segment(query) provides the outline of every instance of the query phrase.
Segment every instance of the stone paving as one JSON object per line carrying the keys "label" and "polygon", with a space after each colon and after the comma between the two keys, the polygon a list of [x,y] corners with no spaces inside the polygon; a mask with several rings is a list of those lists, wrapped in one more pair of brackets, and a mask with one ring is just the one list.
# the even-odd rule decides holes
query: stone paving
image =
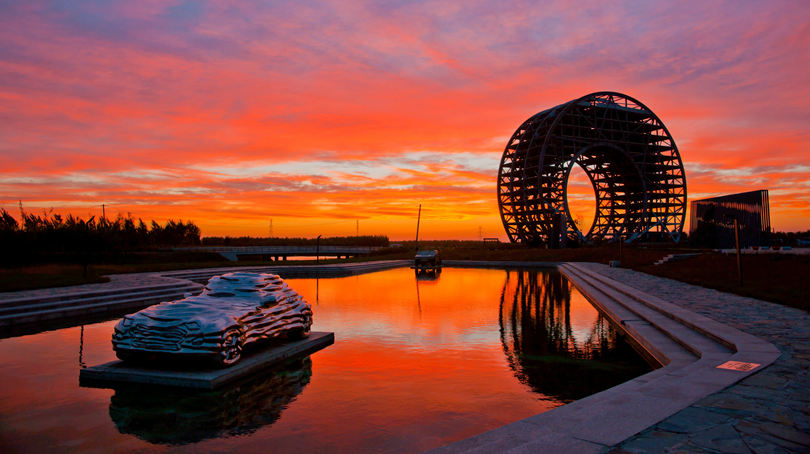
{"label": "stone paving", "polygon": [[715,453],[719,452],[742,453],[810,453],[810,314],[801,310],[708,289],[632,271],[598,264],[586,264],[588,268],[640,290],[769,341],[778,347],[783,355],[772,365],[732,386],[701,400],[631,438],[605,451],[611,454],[653,452]]}

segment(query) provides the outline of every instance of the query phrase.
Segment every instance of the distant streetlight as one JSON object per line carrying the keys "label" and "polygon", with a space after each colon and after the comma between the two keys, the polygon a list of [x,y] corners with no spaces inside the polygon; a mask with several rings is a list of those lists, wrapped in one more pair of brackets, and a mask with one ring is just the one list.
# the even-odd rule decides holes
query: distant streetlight
{"label": "distant streetlight", "polygon": [[418,215],[416,231],[416,236],[415,241],[416,245],[416,249],[418,252],[418,245],[419,231],[419,227],[421,219],[421,202],[419,205],[418,211]]}
{"label": "distant streetlight", "polygon": [[735,244],[736,252],[737,264],[738,280],[738,284],[741,288],[743,285],[743,275],[741,253],[741,241],[740,226],[738,220],[734,219],[733,223]]}

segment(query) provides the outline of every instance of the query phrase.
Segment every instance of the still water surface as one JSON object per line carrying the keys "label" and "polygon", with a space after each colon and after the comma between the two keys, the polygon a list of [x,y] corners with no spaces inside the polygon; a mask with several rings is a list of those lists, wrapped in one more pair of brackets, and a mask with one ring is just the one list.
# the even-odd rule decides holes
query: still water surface
{"label": "still water surface", "polygon": [[110,339],[115,320],[21,337],[0,340],[0,452],[42,452],[46,450],[83,452],[162,451],[201,452],[356,452],[361,451],[416,452],[436,447],[551,409],[647,372],[649,367],[575,288],[556,272],[450,268],[436,277],[416,275],[408,268],[335,279],[288,279],[289,284],[313,304],[315,331],[335,331],[336,343],[308,357],[215,392],[190,392],[142,387],[122,387],[115,390],[78,387],[79,368],[114,360]]}

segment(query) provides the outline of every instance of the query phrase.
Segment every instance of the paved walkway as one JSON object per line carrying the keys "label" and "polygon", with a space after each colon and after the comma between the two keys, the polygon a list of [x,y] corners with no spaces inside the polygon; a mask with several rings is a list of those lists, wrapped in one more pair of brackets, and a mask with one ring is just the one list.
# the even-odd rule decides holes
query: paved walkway
{"label": "paved walkway", "polygon": [[728,388],[703,399],[635,436],[607,450],[611,453],[670,452],[713,453],[721,452],[746,453],[810,453],[810,313],[750,298],[734,295],[628,270],[596,264],[587,264],[590,269],[660,298],[769,341],[779,348],[783,354],[774,364]]}

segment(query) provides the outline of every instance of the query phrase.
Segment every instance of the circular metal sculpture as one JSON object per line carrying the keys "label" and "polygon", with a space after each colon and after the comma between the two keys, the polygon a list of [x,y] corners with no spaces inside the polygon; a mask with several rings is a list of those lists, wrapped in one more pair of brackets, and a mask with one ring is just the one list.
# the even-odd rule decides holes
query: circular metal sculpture
{"label": "circular metal sculpture", "polygon": [[[629,242],[643,236],[668,236],[678,242],[683,227],[686,205],[686,183],[683,165],[673,138],[658,117],[640,102],[626,95],[613,92],[596,92],[538,113],[524,122],[511,137],[501,159],[498,178],[498,195],[500,214],[510,241],[534,245],[564,246],[567,239],[582,242],[614,241],[621,238]],[[590,178],[596,197],[596,214],[589,232],[583,234],[572,220],[567,199],[567,181],[574,164],[579,165]]]}

